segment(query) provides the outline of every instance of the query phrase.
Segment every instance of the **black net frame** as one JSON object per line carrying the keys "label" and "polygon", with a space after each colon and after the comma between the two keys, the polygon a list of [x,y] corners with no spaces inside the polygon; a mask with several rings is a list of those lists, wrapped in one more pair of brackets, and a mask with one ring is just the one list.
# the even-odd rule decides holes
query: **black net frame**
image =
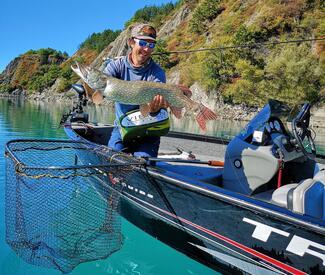
{"label": "black net frame", "polygon": [[[123,237],[121,233],[121,220],[118,214],[121,194],[123,187],[120,180],[127,181],[137,167],[142,166],[141,162],[128,155],[114,152],[105,147],[94,146],[88,143],[65,140],[14,140],[7,143],[5,151],[6,161],[5,219],[6,225],[6,242],[24,261],[39,266],[57,269],[64,273],[71,272],[79,263],[106,258],[114,252],[119,250],[123,243]],[[120,182],[116,182],[113,178],[118,178]],[[114,181],[113,185],[107,183]]]}

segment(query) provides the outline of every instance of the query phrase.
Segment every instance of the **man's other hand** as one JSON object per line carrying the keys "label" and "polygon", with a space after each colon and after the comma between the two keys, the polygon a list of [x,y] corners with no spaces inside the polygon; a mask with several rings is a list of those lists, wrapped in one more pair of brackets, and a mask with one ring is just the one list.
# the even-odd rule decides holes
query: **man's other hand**
{"label": "man's other hand", "polygon": [[82,84],[86,92],[86,95],[88,99],[92,100],[92,97],[95,91],[91,88],[90,87],[87,83],[83,81]]}
{"label": "man's other hand", "polygon": [[170,105],[168,103],[164,98],[164,97],[160,95],[156,95],[153,99],[152,102],[149,103],[150,112],[152,113],[156,113],[157,112],[162,108],[166,108]]}

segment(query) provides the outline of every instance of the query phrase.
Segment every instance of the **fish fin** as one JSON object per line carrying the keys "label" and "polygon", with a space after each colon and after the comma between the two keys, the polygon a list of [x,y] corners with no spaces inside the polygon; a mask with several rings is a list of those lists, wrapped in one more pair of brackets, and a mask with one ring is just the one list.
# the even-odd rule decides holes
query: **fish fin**
{"label": "fish fin", "polygon": [[91,99],[93,94],[94,94],[94,91],[86,82],[82,81],[84,89],[85,89],[87,97]]}
{"label": "fish fin", "polygon": [[104,98],[101,92],[97,91],[95,91],[92,95],[92,102],[96,104],[97,105],[101,103]]}
{"label": "fish fin", "polygon": [[202,104],[199,104],[199,110],[196,116],[196,120],[199,125],[200,128],[204,131],[206,131],[206,121],[209,120],[213,120],[217,119],[217,115],[211,110]]}
{"label": "fish fin", "polygon": [[183,94],[189,98],[191,98],[192,94],[192,92],[187,86],[183,85],[179,85],[181,84],[177,85],[183,93]]}
{"label": "fish fin", "polygon": [[150,111],[150,106],[147,104],[143,104],[141,105],[140,106],[140,112],[143,117],[147,117],[149,115]]}
{"label": "fish fin", "polygon": [[169,106],[172,114],[178,119],[181,119],[182,117],[182,108],[177,107],[173,106]]}

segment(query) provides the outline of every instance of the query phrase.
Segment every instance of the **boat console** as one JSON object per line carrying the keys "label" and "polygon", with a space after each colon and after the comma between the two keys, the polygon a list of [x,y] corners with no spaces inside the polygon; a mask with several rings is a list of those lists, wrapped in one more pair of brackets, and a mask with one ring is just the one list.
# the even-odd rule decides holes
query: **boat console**
{"label": "boat console", "polygon": [[310,104],[306,103],[296,113],[291,121],[292,132],[288,129],[287,124],[289,117],[293,115],[288,107],[280,102],[271,100],[253,120],[249,122],[245,129],[230,142],[226,150],[223,180],[223,187],[245,195],[258,197],[262,193],[269,195],[268,200],[273,203],[301,214],[307,214],[321,219],[325,219],[325,203],[323,199],[325,195],[325,166],[315,162],[316,152],[313,134],[309,128],[310,112]]}

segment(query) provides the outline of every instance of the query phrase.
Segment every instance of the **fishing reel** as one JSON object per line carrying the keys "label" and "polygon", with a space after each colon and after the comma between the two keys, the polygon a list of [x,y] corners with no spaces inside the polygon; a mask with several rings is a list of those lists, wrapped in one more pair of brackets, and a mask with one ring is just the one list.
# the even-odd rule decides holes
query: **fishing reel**
{"label": "fishing reel", "polygon": [[84,87],[80,84],[72,84],[71,86],[73,90],[77,92],[78,94],[78,100],[75,106],[66,114],[62,116],[60,124],[64,124],[68,119],[70,116],[69,122],[79,122],[88,123],[89,121],[89,117],[88,113],[84,112],[84,111],[83,107],[87,105],[87,101],[88,101]]}
{"label": "fishing reel", "polygon": [[305,103],[302,107],[299,113],[292,121],[292,130],[294,138],[293,144],[295,145],[297,149],[302,151],[302,152],[306,157],[310,159],[314,159],[316,156],[316,147],[314,141],[315,137],[312,136],[313,131],[309,128],[310,118],[310,110],[311,106],[309,103]]}

